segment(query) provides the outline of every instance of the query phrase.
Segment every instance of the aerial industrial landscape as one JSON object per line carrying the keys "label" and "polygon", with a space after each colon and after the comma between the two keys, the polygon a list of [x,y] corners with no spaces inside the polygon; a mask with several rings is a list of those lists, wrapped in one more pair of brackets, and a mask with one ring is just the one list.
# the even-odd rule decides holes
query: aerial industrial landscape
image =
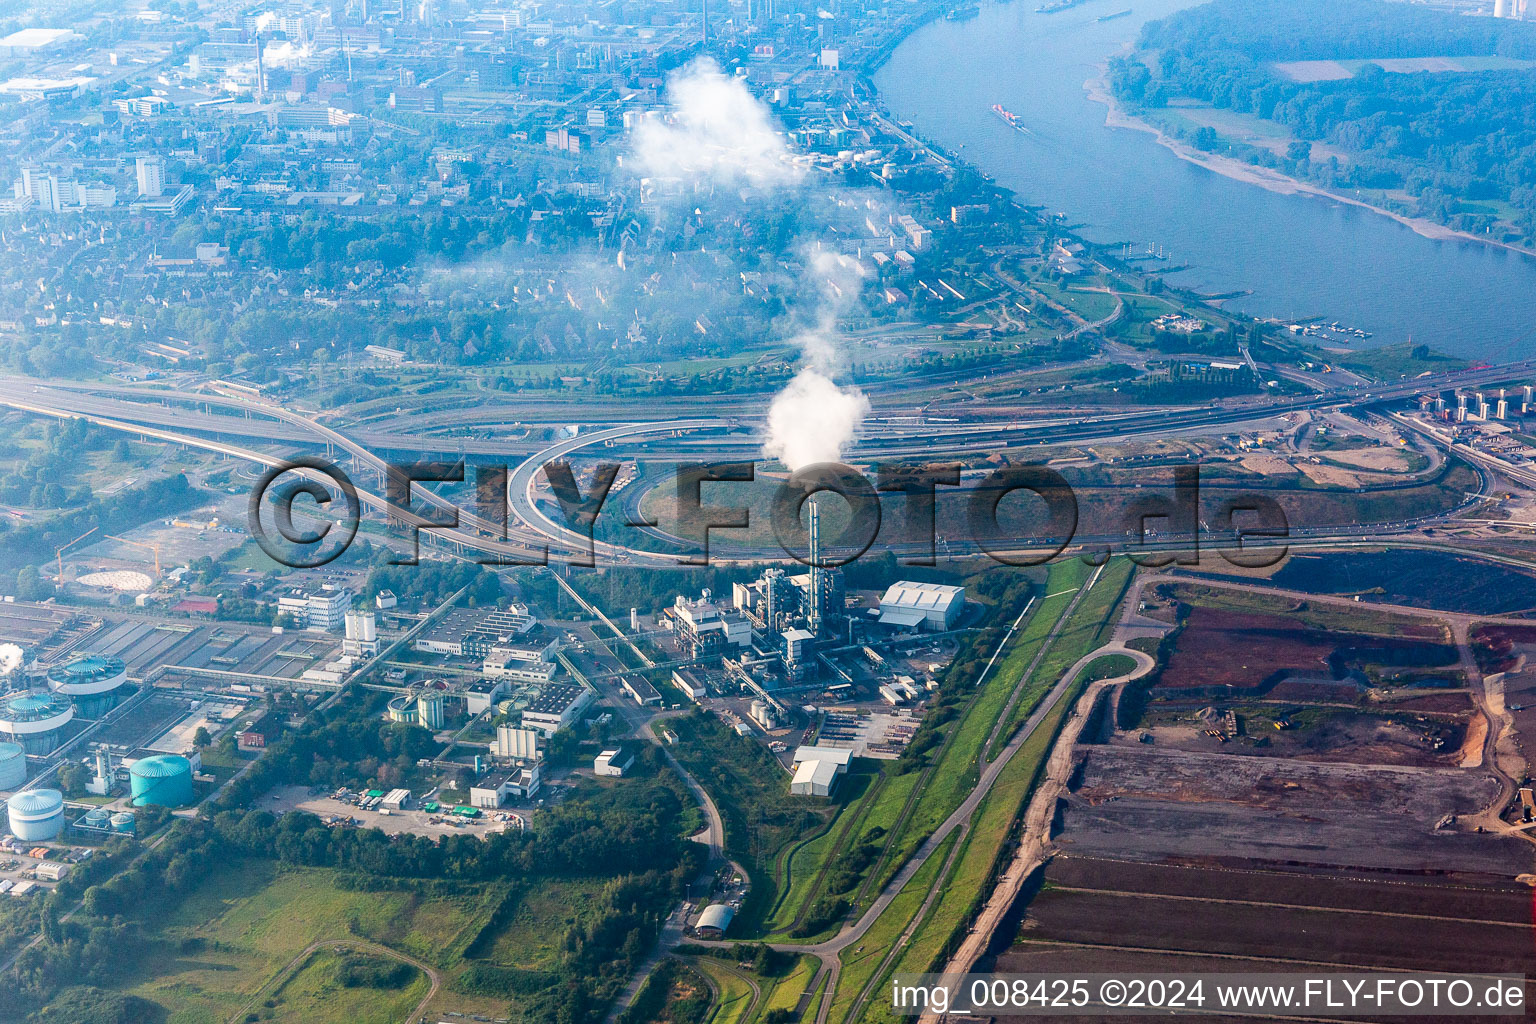
{"label": "aerial industrial landscape", "polygon": [[81,0],[0,10],[0,141],[12,187],[0,202],[0,1023],[403,1022],[410,1024],[794,1024],[1003,1019],[1012,979],[1095,979],[1097,998],[1027,1011],[1068,1020],[1124,1017],[1103,979],[1455,977],[1482,995],[1474,1005],[1138,1003],[1143,1015],[1272,1020],[1528,1019],[1536,851],[1536,479],[1536,11],[1514,0],[1187,0],[941,3],[936,0],[251,0]]}

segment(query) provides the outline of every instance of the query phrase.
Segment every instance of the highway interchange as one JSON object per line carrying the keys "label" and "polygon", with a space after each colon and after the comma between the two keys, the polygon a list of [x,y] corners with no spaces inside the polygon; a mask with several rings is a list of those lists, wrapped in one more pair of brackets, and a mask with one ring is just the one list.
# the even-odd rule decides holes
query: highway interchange
{"label": "highway interchange", "polygon": [[[761,406],[733,405],[739,415],[627,421],[569,433],[571,407],[524,416],[522,436],[496,439],[445,437],[433,431],[444,422],[501,425],[514,421],[504,400],[442,414],[407,412],[359,427],[330,425],[338,417],[298,412],[261,397],[238,394],[210,379],[184,381],[174,388],[149,384],[61,382],[11,375],[0,377],[0,406],[48,416],[80,417],[112,430],[207,450],[275,470],[294,454],[343,455],[362,505],[405,523],[431,527],[433,520],[457,516],[457,528],[432,528],[431,539],[488,561],[539,562],[547,558],[666,567],[687,562],[695,553],[663,543],[670,538],[653,528],[637,530],[635,544],[590,539],[557,519],[537,500],[544,464],[567,459],[717,462],[759,460]],[[1301,396],[1279,396],[1122,413],[1050,418],[1039,408],[1026,419],[1014,405],[983,405],[967,418],[936,422],[920,408],[893,406],[883,394],[872,395],[877,412],[847,457],[856,464],[891,459],[917,463],[1001,450],[1028,456],[1053,446],[1210,434],[1254,426],[1289,414],[1387,406],[1426,392],[1448,392],[1524,382],[1536,375],[1535,360],[1421,377],[1379,386],[1353,384]],[[505,522],[494,510],[467,508],[418,484],[408,510],[390,501],[385,484],[390,462],[426,460],[511,461]],[[1398,522],[1292,527],[1287,542],[1315,547],[1407,534],[1449,519],[1478,501],[1474,492],[1458,506]],[[1536,486],[1536,474],[1501,464],[1397,415],[1393,421],[1477,468],[1488,492],[1496,474]],[[1013,557],[1036,557],[1055,545],[1032,539],[1000,552]],[[1078,536],[1069,550],[1097,550],[1124,537]],[[535,440],[526,426],[538,416],[555,429],[556,441]],[[951,556],[978,553],[975,541],[961,540],[945,548]],[[1148,541],[1146,549],[1187,547],[1186,543]]]}

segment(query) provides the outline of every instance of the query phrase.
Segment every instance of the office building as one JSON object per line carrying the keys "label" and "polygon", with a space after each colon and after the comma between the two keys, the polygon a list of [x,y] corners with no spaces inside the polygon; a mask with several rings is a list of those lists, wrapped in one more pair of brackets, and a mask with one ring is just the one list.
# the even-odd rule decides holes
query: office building
{"label": "office building", "polygon": [[158,198],[164,195],[165,185],[164,160],[158,156],[145,156],[136,158],[136,168],[138,195],[142,198]]}

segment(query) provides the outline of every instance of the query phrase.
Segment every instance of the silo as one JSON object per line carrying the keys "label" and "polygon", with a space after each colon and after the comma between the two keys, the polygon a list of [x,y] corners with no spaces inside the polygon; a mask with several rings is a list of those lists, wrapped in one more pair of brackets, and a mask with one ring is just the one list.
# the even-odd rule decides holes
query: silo
{"label": "silo", "polygon": [[420,695],[417,702],[418,712],[418,724],[433,730],[439,730],[444,727],[446,718],[445,711],[445,698],[442,693],[434,691],[427,691]]}
{"label": "silo", "polygon": [[16,789],[24,783],[27,776],[27,769],[24,750],[18,743],[0,742],[0,791],[8,791]]}
{"label": "silo", "polygon": [[125,812],[112,815],[109,823],[112,831],[125,834],[134,834],[136,830],[136,819],[134,815]]}
{"label": "silo", "polygon": [[136,807],[155,805],[173,808],[186,806],[194,801],[191,763],[186,758],[175,755],[156,755],[135,761],[130,767],[131,804]]}
{"label": "silo", "polygon": [[62,830],[64,823],[64,811],[62,794],[58,790],[40,789],[15,794],[8,802],[8,814],[10,830],[19,839],[26,841],[44,841],[54,839]]}
{"label": "silo", "polygon": [[92,828],[105,829],[109,826],[110,813],[105,807],[95,807],[80,818],[77,824]]}

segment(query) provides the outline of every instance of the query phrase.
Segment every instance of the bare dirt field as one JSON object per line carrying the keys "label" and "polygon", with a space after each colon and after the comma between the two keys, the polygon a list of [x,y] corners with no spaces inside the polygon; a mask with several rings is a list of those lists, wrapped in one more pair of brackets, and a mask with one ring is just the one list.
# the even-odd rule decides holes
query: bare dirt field
{"label": "bare dirt field", "polygon": [[[1392,717],[1346,709],[1303,709],[1282,705],[1254,709],[1237,707],[1243,734],[1223,740],[1208,735],[1194,719],[1198,711],[1171,716],[1161,712],[1141,725],[1158,746],[1191,751],[1286,758],[1317,762],[1454,768],[1462,763],[1468,716],[1432,718],[1402,715]],[[1275,729],[1276,720],[1288,723],[1284,729]],[[1122,737],[1123,744],[1138,742],[1130,737]],[[1228,704],[1221,702],[1216,709],[1222,713]]]}
{"label": "bare dirt field", "polygon": [[[1343,675],[1341,668],[1359,664],[1430,666],[1455,661],[1454,649],[1404,637],[1353,637],[1303,625],[1279,615],[1206,607],[1191,608],[1154,690],[1165,692],[1208,692],[1213,695],[1265,692],[1288,675],[1300,675],[1324,684]],[[1321,699],[1337,699],[1347,696],[1347,690],[1319,695]],[[1306,699],[1300,694],[1285,699]]]}
{"label": "bare dirt field", "polygon": [[999,954],[994,968],[1000,972],[1094,972],[1127,973],[1291,972],[1366,969],[1530,974],[1536,965],[1529,933],[1530,892],[1514,883],[1480,885],[1439,880],[1376,880],[1350,875],[1188,865],[1149,865],[1071,855],[1057,857],[1046,868],[1043,888],[1029,906],[1015,945]]}
{"label": "bare dirt field", "polygon": [[1488,674],[1492,686],[1515,726],[1507,738],[1528,764],[1536,763],[1536,751],[1529,738],[1536,735],[1536,627],[1527,628],[1498,626],[1481,627],[1473,632],[1472,639],[1480,667]]}
{"label": "bare dirt field", "polygon": [[1271,863],[1322,868],[1357,867],[1381,871],[1508,880],[1533,869],[1532,846],[1517,839],[1436,827],[1446,814],[1465,815],[1487,806],[1498,794],[1497,781],[1484,771],[1327,764],[1137,747],[1087,747],[1063,811],[1057,845],[1069,854],[1159,863],[1186,861],[1230,864]]}

